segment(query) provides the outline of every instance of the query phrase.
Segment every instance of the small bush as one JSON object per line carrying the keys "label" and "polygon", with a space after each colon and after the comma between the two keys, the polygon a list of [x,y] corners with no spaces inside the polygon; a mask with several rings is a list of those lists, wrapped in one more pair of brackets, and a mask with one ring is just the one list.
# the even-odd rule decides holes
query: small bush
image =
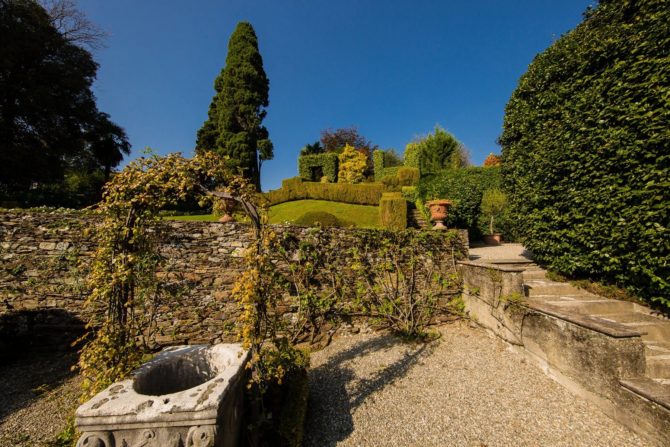
{"label": "small bush", "polygon": [[380,209],[380,225],[384,228],[394,231],[399,231],[407,228],[407,202],[400,193],[384,193],[379,203]]}
{"label": "small bush", "polygon": [[307,226],[314,226],[319,225],[322,227],[337,227],[352,226],[339,219],[335,216],[329,213],[321,211],[311,211],[304,214],[295,221],[296,225]]}

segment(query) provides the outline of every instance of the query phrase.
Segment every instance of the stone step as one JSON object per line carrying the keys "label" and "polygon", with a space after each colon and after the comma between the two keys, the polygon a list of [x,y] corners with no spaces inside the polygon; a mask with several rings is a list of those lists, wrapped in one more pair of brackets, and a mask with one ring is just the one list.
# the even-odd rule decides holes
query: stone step
{"label": "stone step", "polygon": [[670,380],[670,354],[666,355],[660,355],[646,356],[646,376],[650,378],[666,379]]}
{"label": "stone step", "polygon": [[635,378],[620,380],[621,386],[627,390],[641,397],[665,408],[665,409],[670,411],[670,380],[657,379],[653,379],[645,377]]}
{"label": "stone step", "polygon": [[522,275],[524,280],[524,281],[533,280],[546,280],[546,271],[542,269],[535,269],[531,268],[524,271]]}
{"label": "stone step", "polygon": [[571,285],[571,284],[545,280],[536,279],[532,279],[524,282],[524,286],[527,296],[542,295],[565,295],[576,296],[589,294],[587,292]]}
{"label": "stone step", "polygon": [[653,341],[645,341],[645,356],[664,355],[670,355],[670,341]]}
{"label": "stone step", "polygon": [[[595,317],[599,317],[603,314],[611,315],[612,314],[619,314],[627,312],[635,312],[634,304],[626,301],[611,300],[605,299],[545,299],[544,303],[584,315],[591,315]],[[612,321],[621,322],[617,320],[610,320]]]}
{"label": "stone step", "polygon": [[[627,312],[623,313],[607,313],[595,315],[596,317],[620,323],[626,326],[646,333],[642,338],[646,341],[651,341],[666,342],[670,340],[670,322],[643,312]],[[642,308],[633,303],[629,303],[635,308]]]}

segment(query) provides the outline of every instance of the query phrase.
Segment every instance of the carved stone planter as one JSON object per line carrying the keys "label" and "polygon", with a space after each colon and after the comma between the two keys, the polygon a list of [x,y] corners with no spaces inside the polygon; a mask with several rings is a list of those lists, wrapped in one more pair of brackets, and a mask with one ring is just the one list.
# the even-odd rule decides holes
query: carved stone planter
{"label": "carved stone planter", "polygon": [[431,220],[435,222],[433,229],[438,230],[443,229],[447,229],[443,222],[447,217],[447,213],[448,207],[452,205],[452,201],[441,199],[439,200],[433,200],[426,203],[431,213]]}
{"label": "carved stone planter", "polygon": [[212,346],[197,345],[168,348],[133,372],[127,379],[112,385],[78,408],[76,412],[76,425],[82,435],[78,442],[77,447],[223,447],[236,446],[238,442],[242,410],[245,368],[250,353],[237,344],[219,344]]}

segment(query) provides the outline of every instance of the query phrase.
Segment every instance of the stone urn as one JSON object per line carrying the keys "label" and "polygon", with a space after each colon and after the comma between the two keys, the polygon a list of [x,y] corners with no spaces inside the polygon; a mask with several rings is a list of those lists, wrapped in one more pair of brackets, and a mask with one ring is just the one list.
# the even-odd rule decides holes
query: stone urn
{"label": "stone urn", "polygon": [[231,198],[223,198],[219,200],[221,204],[220,209],[224,214],[219,218],[219,222],[224,223],[233,222],[235,221],[231,214],[234,208],[235,200]]}
{"label": "stone urn", "polygon": [[125,446],[160,447],[236,447],[239,441],[242,420],[243,392],[246,381],[246,365],[251,355],[238,344],[220,344],[212,346],[199,345],[168,348],[130,374],[129,378],[113,384],[77,409],[75,417],[76,426],[81,435],[76,447],[121,447]]}
{"label": "stone urn", "polygon": [[433,200],[426,203],[431,213],[431,219],[435,224],[433,228],[435,230],[447,229],[443,222],[447,217],[447,213],[448,207],[452,205],[451,201],[444,199],[439,199],[437,200]]}

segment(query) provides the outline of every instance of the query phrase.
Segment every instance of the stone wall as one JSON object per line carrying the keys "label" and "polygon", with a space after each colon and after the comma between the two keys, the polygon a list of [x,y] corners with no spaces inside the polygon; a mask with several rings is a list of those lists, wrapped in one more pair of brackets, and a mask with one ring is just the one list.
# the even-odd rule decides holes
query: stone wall
{"label": "stone wall", "polygon": [[[88,320],[83,304],[86,297],[85,270],[93,255],[95,247],[88,229],[97,217],[81,213],[0,211],[0,341],[24,332],[36,331],[60,333],[65,326]],[[154,339],[156,345],[207,343],[234,340],[234,325],[240,310],[229,297],[234,281],[244,267],[242,256],[251,239],[250,226],[237,223],[226,224],[184,221],[166,221],[160,250],[166,261],[164,271],[160,272],[160,278],[177,293],[169,299],[158,299],[156,309]],[[366,230],[344,229],[323,229],[344,249],[356,243],[358,233]],[[311,229],[292,226],[273,226],[279,235],[290,233],[300,239]],[[467,234],[463,231],[460,236],[467,247]]]}

